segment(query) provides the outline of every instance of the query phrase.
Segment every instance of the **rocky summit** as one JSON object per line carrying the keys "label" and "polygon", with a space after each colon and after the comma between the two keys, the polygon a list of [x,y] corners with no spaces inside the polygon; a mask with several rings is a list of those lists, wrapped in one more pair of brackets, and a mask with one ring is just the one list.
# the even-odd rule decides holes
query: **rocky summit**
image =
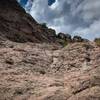
{"label": "rocky summit", "polygon": [[[85,40],[78,36],[76,36],[72,39],[70,35],[67,34],[65,35],[61,33],[57,36],[56,37],[55,31],[37,23],[30,15],[26,13],[24,9],[20,7],[16,0],[0,0],[0,100],[100,100],[100,52],[99,39],[96,39],[97,42],[92,42]],[[65,45],[59,44],[61,41],[61,39],[65,41],[69,41],[69,43]]]}

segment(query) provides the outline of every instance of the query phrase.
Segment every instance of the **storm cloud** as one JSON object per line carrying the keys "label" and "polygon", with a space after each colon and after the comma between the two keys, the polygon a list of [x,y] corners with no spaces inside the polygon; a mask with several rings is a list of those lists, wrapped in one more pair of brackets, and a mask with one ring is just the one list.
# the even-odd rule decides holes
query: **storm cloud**
{"label": "storm cloud", "polygon": [[73,35],[79,35],[85,38],[92,40],[96,37],[100,37],[100,5],[100,0],[56,0],[50,7],[48,4],[48,0],[29,0],[26,5],[26,10],[40,23],[47,23],[48,26],[55,29],[58,32],[56,33],[60,32],[69,33]]}

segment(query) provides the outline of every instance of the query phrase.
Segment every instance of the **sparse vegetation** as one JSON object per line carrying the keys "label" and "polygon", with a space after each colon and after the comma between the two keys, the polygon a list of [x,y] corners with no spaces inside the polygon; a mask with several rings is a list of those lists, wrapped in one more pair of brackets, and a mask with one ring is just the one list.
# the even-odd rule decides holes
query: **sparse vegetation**
{"label": "sparse vegetation", "polygon": [[41,24],[43,28],[47,28],[47,23],[43,23]]}
{"label": "sparse vegetation", "polygon": [[68,42],[66,40],[60,39],[59,38],[59,43],[64,47],[68,45]]}
{"label": "sparse vegetation", "polygon": [[96,45],[100,46],[100,38],[97,38],[93,41],[97,44]]}

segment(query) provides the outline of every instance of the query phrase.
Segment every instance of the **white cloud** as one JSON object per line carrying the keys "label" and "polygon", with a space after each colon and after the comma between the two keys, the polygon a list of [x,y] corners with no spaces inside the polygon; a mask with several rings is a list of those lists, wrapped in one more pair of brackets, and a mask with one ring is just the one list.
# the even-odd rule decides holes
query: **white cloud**
{"label": "white cloud", "polygon": [[22,0],[17,0],[19,2]]}
{"label": "white cloud", "polygon": [[34,0],[28,0],[26,5],[25,6],[26,11],[29,12],[32,6]]}
{"label": "white cloud", "polygon": [[34,3],[30,2],[31,0],[26,4],[28,5],[32,5],[30,12],[30,13],[37,21],[41,23],[45,22],[47,23],[49,27],[55,28],[57,32],[61,32],[70,33],[76,34],[76,33],[86,38],[92,39],[98,36],[99,38],[100,36],[100,10],[100,0],[56,0],[56,1],[52,6],[48,6],[48,0],[34,0]]}
{"label": "white cloud", "polygon": [[95,22],[88,27],[89,28],[83,28],[85,29],[81,28],[77,28],[74,32],[76,35],[78,32],[78,35],[83,36],[81,37],[87,38],[91,40],[93,40],[95,36],[96,37],[100,37],[100,20],[96,21],[93,21]]}

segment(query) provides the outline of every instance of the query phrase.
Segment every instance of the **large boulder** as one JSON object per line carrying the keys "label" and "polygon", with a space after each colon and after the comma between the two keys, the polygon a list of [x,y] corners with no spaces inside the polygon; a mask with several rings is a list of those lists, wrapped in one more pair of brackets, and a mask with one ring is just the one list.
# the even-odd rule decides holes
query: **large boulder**
{"label": "large boulder", "polygon": [[65,40],[66,38],[65,34],[63,33],[58,33],[58,38],[61,39]]}
{"label": "large boulder", "polygon": [[65,34],[66,38],[67,41],[70,42],[72,41],[71,35],[69,34]]}
{"label": "large boulder", "polygon": [[80,36],[74,36],[73,38],[73,42],[83,42],[84,41],[82,37]]}
{"label": "large boulder", "polygon": [[58,33],[58,38],[64,40],[68,42],[71,42],[71,35],[70,34]]}

